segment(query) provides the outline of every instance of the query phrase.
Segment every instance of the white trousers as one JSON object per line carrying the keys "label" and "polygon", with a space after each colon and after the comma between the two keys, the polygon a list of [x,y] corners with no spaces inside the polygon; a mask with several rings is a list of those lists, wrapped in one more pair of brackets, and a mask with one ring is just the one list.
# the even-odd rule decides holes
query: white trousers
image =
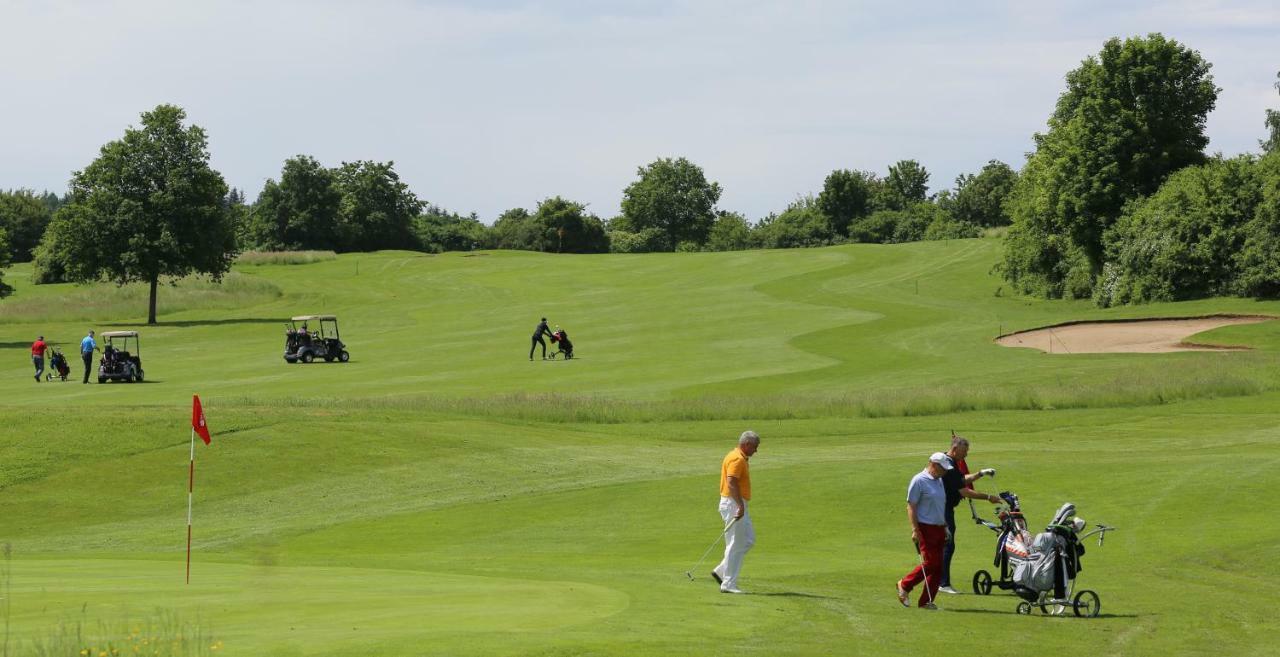
{"label": "white trousers", "polygon": [[[744,501],[744,515],[725,534],[725,551],[723,560],[713,569],[722,579],[721,589],[737,588],[739,574],[746,554],[755,543],[755,534],[749,511],[749,502]],[[737,504],[731,497],[720,497],[719,512],[726,525],[736,514]]]}

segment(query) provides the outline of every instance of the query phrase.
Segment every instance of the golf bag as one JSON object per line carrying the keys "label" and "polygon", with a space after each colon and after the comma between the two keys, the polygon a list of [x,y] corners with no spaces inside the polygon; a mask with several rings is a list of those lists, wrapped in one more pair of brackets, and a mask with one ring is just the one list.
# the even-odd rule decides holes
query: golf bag
{"label": "golf bag", "polygon": [[573,349],[573,344],[569,339],[567,332],[562,329],[557,328],[557,330],[551,334],[551,342],[558,346],[558,350],[550,356],[554,359],[556,355],[563,354],[565,360],[574,358]]}
{"label": "golf bag", "polygon": [[65,357],[58,348],[54,348],[50,360],[50,367],[46,374],[46,380],[51,380],[55,377],[59,378],[63,381],[66,381],[70,373],[69,365]]}
{"label": "golf bag", "polygon": [[1078,532],[1083,522],[1071,523],[1076,510],[1073,504],[1065,503],[1058,511],[1045,531],[1028,540],[1029,536],[1025,531],[1004,541],[1004,548],[1012,571],[1016,594],[1028,601],[1034,601],[1049,593],[1056,599],[1064,598],[1071,583],[1082,569],[1081,560],[1085,550],[1078,537]]}

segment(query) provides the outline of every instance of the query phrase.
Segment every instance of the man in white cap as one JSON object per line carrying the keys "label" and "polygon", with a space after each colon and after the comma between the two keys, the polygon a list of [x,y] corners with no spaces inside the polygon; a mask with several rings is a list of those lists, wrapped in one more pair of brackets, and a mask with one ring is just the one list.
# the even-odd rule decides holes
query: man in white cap
{"label": "man in white cap", "polygon": [[898,601],[905,607],[909,606],[909,595],[912,589],[923,581],[925,591],[919,596],[918,607],[936,610],[934,602],[938,589],[947,530],[945,517],[946,495],[942,480],[943,473],[952,468],[950,460],[944,452],[935,452],[930,456],[927,467],[911,479],[908,489],[907,502],[907,513],[912,529],[911,538],[923,560],[896,584]]}

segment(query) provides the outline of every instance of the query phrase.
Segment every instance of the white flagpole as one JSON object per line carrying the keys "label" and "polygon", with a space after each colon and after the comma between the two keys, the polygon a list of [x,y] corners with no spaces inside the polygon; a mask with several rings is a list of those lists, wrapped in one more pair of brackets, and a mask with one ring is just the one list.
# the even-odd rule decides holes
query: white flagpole
{"label": "white flagpole", "polygon": [[190,583],[190,568],[192,525],[192,502],[194,482],[194,447],[195,431],[193,426],[191,432],[191,443],[189,467],[189,488],[188,497],[187,538],[186,584]]}

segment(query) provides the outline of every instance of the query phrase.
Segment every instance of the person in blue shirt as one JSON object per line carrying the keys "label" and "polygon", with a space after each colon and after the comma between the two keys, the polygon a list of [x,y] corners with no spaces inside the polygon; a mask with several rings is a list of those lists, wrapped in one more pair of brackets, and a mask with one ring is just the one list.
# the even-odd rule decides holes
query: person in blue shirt
{"label": "person in blue shirt", "polygon": [[943,475],[953,467],[948,456],[940,451],[930,455],[927,467],[913,477],[908,487],[907,504],[907,516],[912,527],[911,538],[921,556],[921,562],[897,583],[897,599],[904,607],[909,605],[908,598],[912,589],[923,582],[924,590],[920,596],[917,606],[928,609],[936,609],[934,602],[938,587],[947,529],[945,519],[946,494],[942,479]]}
{"label": "person in blue shirt", "polygon": [[84,374],[83,383],[88,385],[94,352],[97,350],[97,344],[94,338],[94,330],[89,330],[86,336],[82,340],[80,346],[80,350],[84,366]]}

